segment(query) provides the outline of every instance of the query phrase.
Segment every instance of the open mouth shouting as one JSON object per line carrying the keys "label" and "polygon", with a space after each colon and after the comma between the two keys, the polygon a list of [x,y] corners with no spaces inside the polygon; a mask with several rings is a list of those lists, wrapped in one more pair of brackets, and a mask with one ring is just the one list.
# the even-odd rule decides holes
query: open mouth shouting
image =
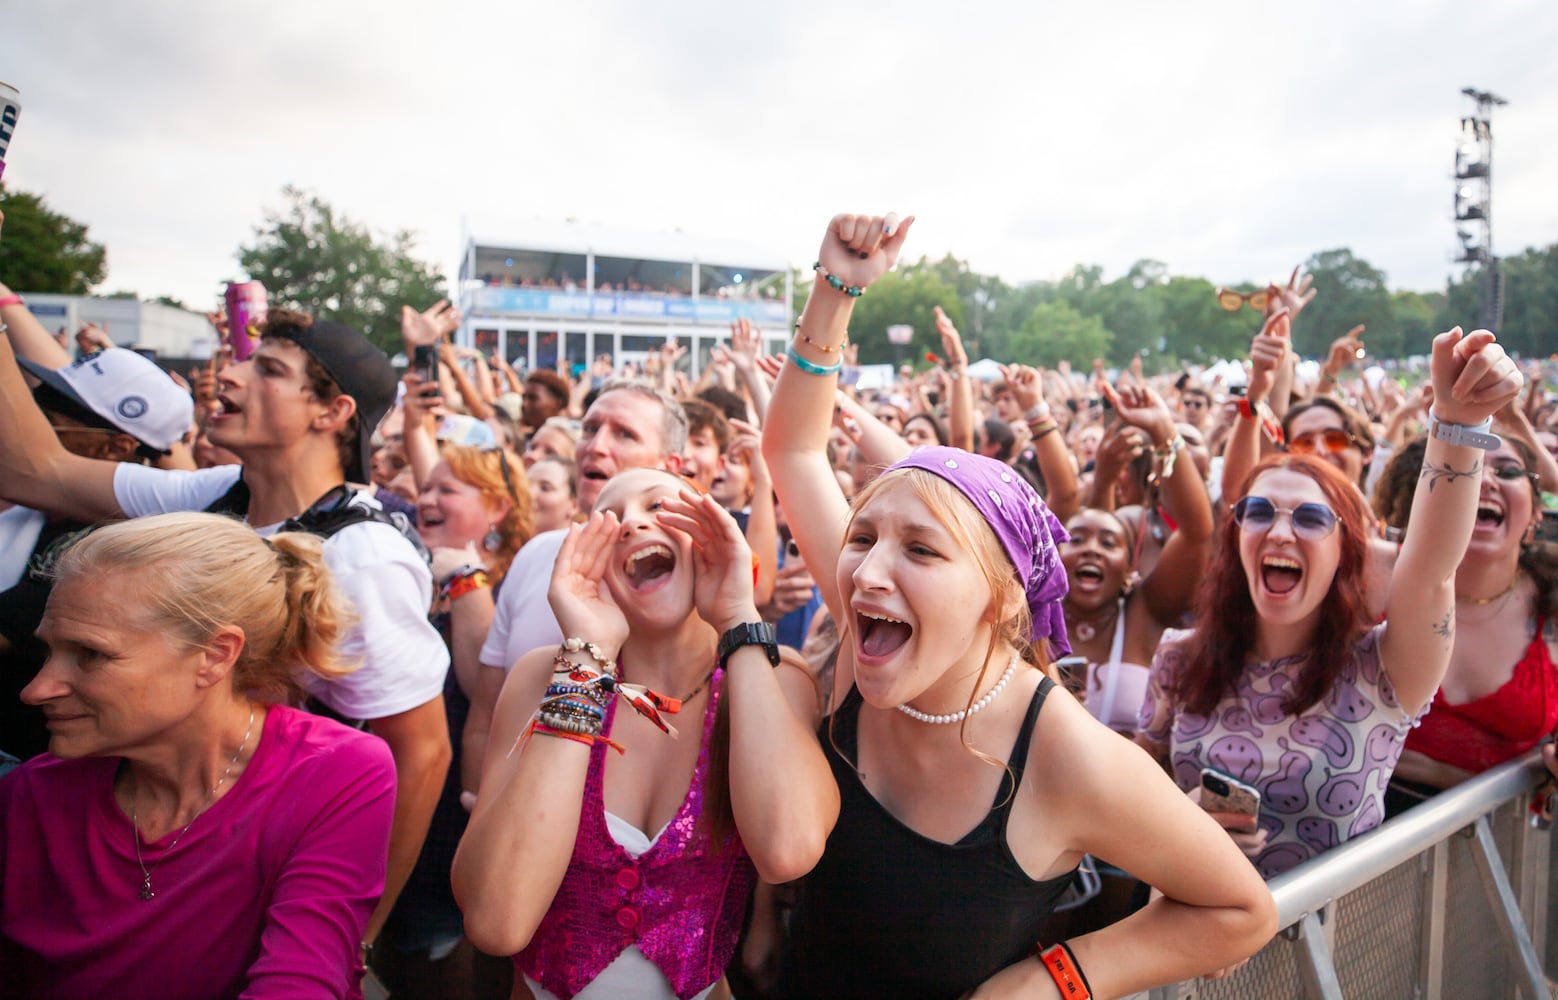
{"label": "open mouth shouting", "polygon": [[622,566],[623,575],[630,589],[636,593],[648,593],[659,589],[667,583],[676,566],[676,554],[671,547],[663,543],[652,543],[629,554]]}
{"label": "open mouth shouting", "polygon": [[1303,571],[1301,564],[1287,556],[1269,555],[1262,559],[1260,570],[1262,588],[1273,596],[1283,596],[1295,590],[1302,581]]}
{"label": "open mouth shouting", "polygon": [[1077,565],[1072,573],[1074,587],[1080,592],[1093,592],[1101,589],[1105,579],[1105,575],[1102,567],[1095,563],[1089,562]]}
{"label": "open mouth shouting", "polygon": [[904,621],[874,610],[856,609],[855,617],[858,640],[858,653],[870,660],[878,661],[887,658],[905,645],[913,635],[913,627]]}
{"label": "open mouth shouting", "polygon": [[1503,525],[1506,515],[1501,505],[1491,499],[1483,499],[1477,509],[1474,531],[1478,532],[1495,530]]}

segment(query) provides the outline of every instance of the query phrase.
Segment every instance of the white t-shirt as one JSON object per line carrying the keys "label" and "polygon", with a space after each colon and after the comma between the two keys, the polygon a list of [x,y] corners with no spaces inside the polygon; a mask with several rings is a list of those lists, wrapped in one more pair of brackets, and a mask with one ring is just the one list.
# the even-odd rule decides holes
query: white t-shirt
{"label": "white t-shirt", "polygon": [[523,654],[540,647],[559,644],[564,637],[552,611],[547,596],[553,568],[568,529],[563,528],[536,535],[520,549],[505,576],[488,635],[480,651],[479,660],[484,665],[509,671]]}
{"label": "white t-shirt", "polygon": [[46,520],[46,515],[40,511],[20,506],[14,506],[0,512],[0,591],[9,590],[20,581]]}
{"label": "white t-shirt", "polygon": [[[391,526],[367,520],[342,529],[324,541],[325,562],[359,618],[341,644],[341,655],[362,665],[340,679],[326,680],[306,674],[303,680],[308,692],[346,718],[372,721],[415,709],[441,695],[450,660],[447,648],[427,618],[432,594],[431,571],[418,552]],[[192,472],[161,470],[121,462],[113,478],[116,500],[126,516],[137,517],[177,511],[203,510],[225,494],[240,478],[240,466],[222,466]],[[349,502],[378,510],[379,505],[369,494],[356,492]],[[255,529],[264,537],[278,532],[280,524]]]}

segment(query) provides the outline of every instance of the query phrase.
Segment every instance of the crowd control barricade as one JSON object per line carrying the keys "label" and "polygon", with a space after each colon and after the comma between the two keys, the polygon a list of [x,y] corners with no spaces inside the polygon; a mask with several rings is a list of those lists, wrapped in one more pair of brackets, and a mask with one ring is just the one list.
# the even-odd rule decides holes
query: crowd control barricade
{"label": "crowd control barricade", "polygon": [[1134,1000],[1373,1000],[1445,1000],[1552,997],[1546,974],[1558,952],[1558,914],[1550,913],[1553,837],[1531,823],[1530,802],[1547,775],[1535,751],[1443,793],[1366,834],[1270,880],[1282,930],[1238,972],[1219,980],[1193,980],[1135,995]]}

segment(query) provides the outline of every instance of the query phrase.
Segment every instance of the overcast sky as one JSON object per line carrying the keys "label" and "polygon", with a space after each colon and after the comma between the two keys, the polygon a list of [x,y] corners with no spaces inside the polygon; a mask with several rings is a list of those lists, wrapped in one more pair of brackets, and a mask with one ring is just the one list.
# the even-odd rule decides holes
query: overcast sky
{"label": "overcast sky", "polygon": [[809,265],[826,219],[836,211],[917,213],[909,255],[953,253],[1012,282],[1057,277],[1078,262],[1101,264],[1112,278],[1144,256],[1221,283],[1276,279],[1311,252],[1345,245],[1387,272],[1392,287],[1439,289],[1453,268],[1452,161],[1465,85],[1493,90],[1511,102],[1495,113],[1495,247],[1504,254],[1558,241],[1558,9],[1553,0],[1249,3],[930,3],[791,5],[679,0],[675,3],[277,0],[242,5],[171,0],[24,0],[0,8],[0,77],[22,91],[23,111],[5,178],[86,224],[110,254],[104,289],[175,295],[204,308],[238,272],[235,251],[291,182],[378,230],[414,229],[422,255],[454,275],[463,226],[523,242],[525,221],[574,218],[623,229],[733,237]]}

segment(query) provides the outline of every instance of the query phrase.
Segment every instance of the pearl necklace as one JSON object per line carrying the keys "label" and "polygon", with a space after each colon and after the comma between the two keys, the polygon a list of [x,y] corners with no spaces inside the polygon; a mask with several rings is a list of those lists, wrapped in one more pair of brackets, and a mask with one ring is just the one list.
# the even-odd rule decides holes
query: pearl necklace
{"label": "pearl necklace", "polygon": [[[251,702],[248,724],[242,743],[212,790],[207,802],[176,836],[164,855],[166,859],[195,821],[213,803],[218,792],[243,754],[251,735],[255,714]],[[153,874],[161,864],[161,858],[148,870],[142,857],[141,836],[138,824],[138,787],[137,795],[132,798],[132,830],[135,842],[136,857],[143,874],[143,884],[139,893],[140,900],[151,900],[155,895],[151,882]]]}
{"label": "pearl necklace", "polygon": [[1014,652],[1007,668],[995,686],[969,708],[952,713],[935,715],[921,712],[906,704],[897,705],[897,710],[920,722],[931,724],[947,724],[958,723],[984,709],[999,695],[1014,675],[1020,659],[1019,655]]}

